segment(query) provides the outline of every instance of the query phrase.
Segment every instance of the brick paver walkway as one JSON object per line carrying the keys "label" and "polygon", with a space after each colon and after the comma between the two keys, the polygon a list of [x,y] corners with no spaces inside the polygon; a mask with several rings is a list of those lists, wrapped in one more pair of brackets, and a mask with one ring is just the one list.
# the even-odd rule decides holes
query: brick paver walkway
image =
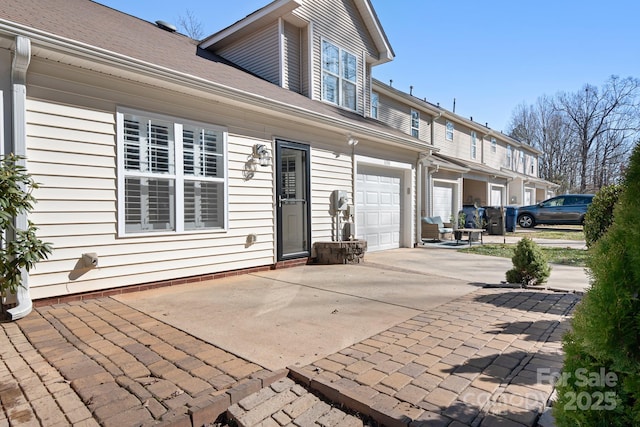
{"label": "brick paver walkway", "polygon": [[545,369],[546,378],[562,367],[561,336],[569,326],[568,317],[579,299],[578,295],[532,290],[485,288],[441,306],[304,367],[287,370],[272,372],[229,353],[110,298],[104,298],[40,308],[16,323],[0,323],[0,426],[114,426],[151,425],[196,426],[210,425],[224,411],[241,426],[361,426],[369,420],[388,426],[533,426],[552,391],[552,385],[539,379],[539,368]]}
{"label": "brick paver walkway", "polygon": [[542,377],[537,376],[540,368],[558,371],[562,366],[561,337],[569,326],[567,317],[579,299],[578,295],[531,290],[487,289],[478,291],[415,317],[388,330],[302,368],[291,368],[291,375],[303,385],[315,390],[333,401],[369,416],[384,425],[439,426],[534,426],[553,389],[549,381],[549,371],[542,371]]}
{"label": "brick paver walkway", "polygon": [[285,376],[287,371],[272,372],[200,340],[110,298],[103,298],[40,308],[14,324],[2,324],[2,363],[6,368],[0,378],[0,398],[5,419],[0,418],[0,425],[66,425],[118,427],[155,424],[162,421],[179,425],[204,425],[212,422],[232,404]]}

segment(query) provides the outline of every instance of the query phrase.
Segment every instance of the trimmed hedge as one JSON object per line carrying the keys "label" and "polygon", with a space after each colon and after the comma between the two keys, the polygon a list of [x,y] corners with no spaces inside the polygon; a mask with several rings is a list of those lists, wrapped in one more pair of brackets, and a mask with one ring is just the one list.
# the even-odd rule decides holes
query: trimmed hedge
{"label": "trimmed hedge", "polygon": [[[640,426],[640,242],[640,210],[637,202],[640,197],[640,145],[636,145],[625,178],[624,186],[613,212],[613,222],[607,231],[591,246],[588,265],[591,270],[592,285],[576,308],[572,324],[572,331],[563,338],[565,357],[562,375],[563,380],[556,384],[558,399],[554,406],[554,414],[557,426]],[[612,381],[585,381],[585,377],[608,378]]]}
{"label": "trimmed hedge", "polygon": [[584,229],[586,244],[589,248],[603,235],[613,222],[614,207],[618,200],[623,188],[623,184],[615,184],[602,187],[596,194],[585,216],[583,229]]}
{"label": "trimmed hedge", "polygon": [[519,283],[524,287],[543,284],[548,278],[550,274],[550,269],[546,256],[535,242],[528,237],[524,237],[518,243],[516,247],[512,258],[513,268],[506,272],[506,278],[508,283]]}

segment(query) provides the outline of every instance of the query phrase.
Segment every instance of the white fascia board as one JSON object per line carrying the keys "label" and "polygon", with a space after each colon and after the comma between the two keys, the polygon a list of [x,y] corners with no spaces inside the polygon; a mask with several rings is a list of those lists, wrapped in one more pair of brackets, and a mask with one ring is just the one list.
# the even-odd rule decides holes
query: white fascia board
{"label": "white fascia board", "polygon": [[372,64],[377,65],[389,62],[394,59],[395,55],[382,28],[369,0],[355,0],[355,3],[364,21],[366,26],[373,38],[377,48],[380,53],[380,57]]}
{"label": "white fascia board", "polygon": [[206,49],[222,41],[231,41],[238,37],[242,37],[243,34],[253,31],[257,27],[263,26],[263,20],[274,20],[283,16],[294,10],[302,5],[302,0],[277,0],[251,14],[228,27],[206,38],[200,43],[199,48]]}

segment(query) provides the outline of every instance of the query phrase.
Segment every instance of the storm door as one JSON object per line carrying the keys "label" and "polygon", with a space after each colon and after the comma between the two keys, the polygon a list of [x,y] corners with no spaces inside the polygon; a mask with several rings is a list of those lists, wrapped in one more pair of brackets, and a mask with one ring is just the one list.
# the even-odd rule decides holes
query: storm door
{"label": "storm door", "polygon": [[310,177],[309,146],[292,142],[276,141],[276,166],[277,182],[276,189],[278,240],[278,260],[283,260],[310,256]]}

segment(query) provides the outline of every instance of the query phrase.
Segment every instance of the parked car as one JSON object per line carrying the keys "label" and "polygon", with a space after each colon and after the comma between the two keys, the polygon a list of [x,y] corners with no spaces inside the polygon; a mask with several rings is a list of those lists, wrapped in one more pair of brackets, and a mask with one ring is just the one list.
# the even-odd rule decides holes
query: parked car
{"label": "parked car", "polygon": [[582,225],[588,208],[591,203],[594,196],[593,194],[565,194],[548,199],[535,205],[523,206],[518,208],[518,226],[525,228],[530,228],[540,224],[553,225]]}

